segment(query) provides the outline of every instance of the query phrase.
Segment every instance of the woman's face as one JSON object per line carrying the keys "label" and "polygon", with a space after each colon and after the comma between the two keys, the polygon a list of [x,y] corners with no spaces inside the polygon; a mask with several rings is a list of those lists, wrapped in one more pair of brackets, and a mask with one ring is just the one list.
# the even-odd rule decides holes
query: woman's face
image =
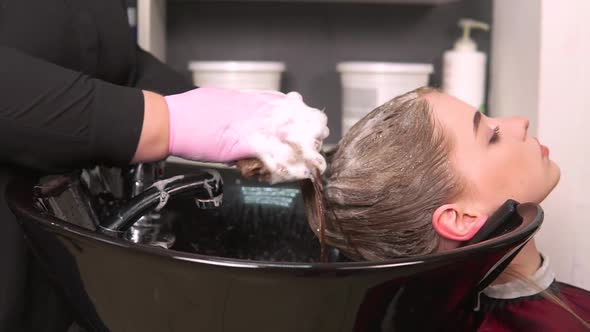
{"label": "woman's face", "polygon": [[451,160],[454,167],[466,182],[467,189],[462,198],[490,213],[509,198],[522,202],[531,202],[540,203],[551,191],[559,181],[560,171],[557,165],[549,159],[549,150],[540,144],[537,139],[528,135],[528,119],[519,117],[505,118],[490,118],[478,112],[472,107],[457,99],[442,93],[431,93],[425,97],[429,102],[438,121],[453,141]]}

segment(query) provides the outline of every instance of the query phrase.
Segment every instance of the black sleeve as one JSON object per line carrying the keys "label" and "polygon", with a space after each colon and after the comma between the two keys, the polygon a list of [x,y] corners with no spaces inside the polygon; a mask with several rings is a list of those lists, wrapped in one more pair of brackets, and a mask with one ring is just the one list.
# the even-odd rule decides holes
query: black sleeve
{"label": "black sleeve", "polygon": [[137,47],[137,63],[135,79],[133,86],[145,90],[156,92],[163,95],[170,95],[184,92],[196,88],[193,84],[179,73],[175,71],[165,64],[160,61],[151,54]]}
{"label": "black sleeve", "polygon": [[143,95],[141,90],[114,85],[56,65],[35,58],[13,49],[0,46],[0,163],[7,165],[27,167],[47,172],[56,171],[93,164],[122,165],[126,164],[132,159],[138,144],[143,122]]}

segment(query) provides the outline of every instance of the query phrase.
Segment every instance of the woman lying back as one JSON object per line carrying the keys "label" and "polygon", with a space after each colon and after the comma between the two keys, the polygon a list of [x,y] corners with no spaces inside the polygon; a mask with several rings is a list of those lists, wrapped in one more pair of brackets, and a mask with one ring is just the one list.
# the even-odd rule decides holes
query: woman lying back
{"label": "woman lying back", "polygon": [[[381,260],[404,256],[422,255],[456,248],[469,239],[485,224],[488,217],[506,200],[541,203],[559,182],[560,169],[549,157],[549,150],[528,134],[528,120],[524,118],[489,118],[461,101],[430,88],[421,88],[398,97],[377,108],[362,119],[342,138],[325,175],[324,190],[326,226],[325,237],[328,244],[339,248],[351,258],[357,260]],[[532,239],[514,259],[507,270],[485,291],[483,312],[476,313],[482,331],[569,331],[586,330],[590,316],[590,292],[554,280],[548,258],[540,255]],[[543,312],[539,316],[530,312]]]}

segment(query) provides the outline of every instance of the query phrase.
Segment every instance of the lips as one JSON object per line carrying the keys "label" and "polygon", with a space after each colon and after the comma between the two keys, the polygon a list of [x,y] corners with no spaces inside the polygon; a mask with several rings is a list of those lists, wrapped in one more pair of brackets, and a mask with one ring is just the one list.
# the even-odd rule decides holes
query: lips
{"label": "lips", "polygon": [[548,158],[549,154],[549,150],[546,146],[542,145],[540,145],[541,149],[541,153],[544,158]]}
{"label": "lips", "polygon": [[535,139],[538,144],[540,148],[541,154],[543,158],[548,158],[549,156],[549,149],[545,146],[541,144],[537,138],[535,138]]}

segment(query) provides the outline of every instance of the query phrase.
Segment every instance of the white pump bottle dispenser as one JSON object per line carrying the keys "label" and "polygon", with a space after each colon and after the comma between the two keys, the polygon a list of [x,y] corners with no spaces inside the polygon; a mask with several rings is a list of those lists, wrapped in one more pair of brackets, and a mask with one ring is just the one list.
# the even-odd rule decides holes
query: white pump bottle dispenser
{"label": "white pump bottle dispenser", "polygon": [[470,19],[461,19],[458,24],[463,30],[463,35],[454,43],[454,49],[445,51],[443,57],[443,72],[442,79],[444,92],[464,101],[479,110],[483,112],[485,92],[486,56],[483,52],[477,50],[477,45],[470,35],[471,29],[481,29],[487,31],[490,29],[488,24]]}

